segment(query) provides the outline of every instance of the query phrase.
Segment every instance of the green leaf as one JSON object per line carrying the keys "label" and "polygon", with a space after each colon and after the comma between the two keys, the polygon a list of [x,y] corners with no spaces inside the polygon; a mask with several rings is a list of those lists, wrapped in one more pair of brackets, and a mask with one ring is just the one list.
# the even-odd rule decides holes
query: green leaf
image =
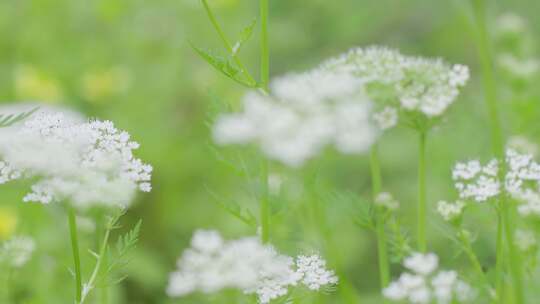
{"label": "green leaf", "polygon": [[217,70],[224,74],[226,76],[230,78],[235,80],[236,76],[240,74],[241,72],[238,68],[233,65],[229,61],[224,58],[220,56],[215,54],[211,51],[200,48],[190,43],[191,47],[196,51],[198,55]]}
{"label": "green leaf", "polygon": [[234,65],[228,60],[220,56],[215,54],[211,51],[200,48],[190,43],[191,47],[196,51],[198,55],[217,70],[229,78],[247,87],[252,88],[256,86],[256,84],[252,84],[244,80],[242,76],[241,70]]}
{"label": "green leaf", "polygon": [[39,108],[35,108],[29,111],[18,114],[12,114],[6,115],[0,114],[0,128],[7,127],[8,127],[27,118],[36,112]]}
{"label": "green leaf", "polygon": [[119,237],[117,241],[116,248],[118,256],[121,257],[125,256],[129,251],[135,247],[139,239],[140,229],[143,220],[139,220],[135,226],[129,231],[124,235]]}
{"label": "green leaf", "polygon": [[243,29],[240,33],[238,42],[233,46],[232,51],[232,55],[235,56],[240,52],[240,50],[247,41],[251,38],[254,28],[257,23],[257,19],[253,19],[253,21]]}
{"label": "green leaf", "polygon": [[207,191],[213,198],[212,202],[219,206],[222,209],[228,213],[244,223],[249,226],[255,228],[257,227],[257,219],[249,209],[244,208],[240,207],[237,203],[229,201],[225,201],[219,196],[213,192],[207,187]]}

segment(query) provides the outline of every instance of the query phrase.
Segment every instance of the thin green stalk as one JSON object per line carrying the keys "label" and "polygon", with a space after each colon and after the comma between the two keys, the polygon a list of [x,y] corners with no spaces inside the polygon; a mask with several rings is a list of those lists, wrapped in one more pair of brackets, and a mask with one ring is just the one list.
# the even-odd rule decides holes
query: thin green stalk
{"label": "thin green stalk", "polygon": [[[497,90],[494,67],[494,61],[487,29],[486,14],[486,5],[485,0],[473,0],[473,7],[477,30],[477,41],[478,55],[480,59],[485,101],[488,112],[490,123],[492,149],[494,154],[500,159],[504,159],[504,147],[502,130],[497,105]],[[497,295],[502,302],[503,289],[504,287],[503,281],[504,255],[504,238],[503,236],[505,228],[510,223],[504,223],[509,217],[508,212],[508,208],[504,207],[506,201],[500,201],[498,211],[496,261],[496,273]],[[508,243],[509,248],[513,247],[512,243]],[[506,232],[507,235],[513,232]]]}
{"label": "thin green stalk", "polygon": [[107,253],[108,243],[111,232],[116,222],[117,218],[112,218],[107,225],[103,239],[100,248],[97,258],[96,264],[91,275],[90,279],[86,285],[86,289],[80,301],[80,304],[84,303],[84,302],[91,291],[95,287],[98,276],[102,270],[102,266],[105,262]]}
{"label": "thin green stalk", "polygon": [[262,164],[261,175],[262,191],[260,199],[260,210],[261,232],[261,238],[263,243],[268,243],[270,239],[270,209],[268,177],[268,161],[263,159]]}
{"label": "thin green stalk", "polygon": [[13,270],[10,266],[9,268],[6,272],[5,289],[5,298],[8,304],[9,303],[13,303],[15,302],[13,299],[12,282]]}
{"label": "thin green stalk", "polygon": [[82,293],[82,287],[81,266],[79,250],[78,237],[76,217],[75,211],[73,207],[69,206],[67,211],[68,215],[69,226],[74,264],[75,280],[76,285],[75,286],[75,303],[81,303]]}
{"label": "thin green stalk", "polygon": [[513,220],[515,216],[514,207],[513,205],[508,205],[509,201],[507,199],[507,204],[505,204],[504,209],[506,209],[503,213],[505,225],[505,229],[504,229],[508,246],[510,273],[511,273],[513,282],[513,288],[515,303],[520,304],[524,303],[524,295],[522,277],[523,277],[521,261],[521,258],[516,248],[514,240],[515,226],[514,228]]}
{"label": "thin green stalk", "polygon": [[461,231],[458,235],[462,245],[462,248],[472,265],[474,269],[478,274],[487,288],[490,288],[488,279],[479,261],[479,260],[472,247],[469,234]]}
{"label": "thin green stalk", "polygon": [[[388,285],[390,278],[389,264],[387,248],[384,211],[380,208],[376,207],[376,230],[378,254],[379,270],[380,284],[382,288],[386,287]],[[382,180],[380,166],[378,156],[377,147],[373,145],[370,155],[370,161],[372,184],[372,197],[374,203],[381,190]]]}
{"label": "thin green stalk", "polygon": [[502,158],[504,155],[504,145],[497,105],[497,91],[493,64],[494,62],[487,30],[485,0],[474,0],[474,11],[477,27],[477,33],[478,55],[480,59],[484,91],[485,96],[484,96],[489,115],[491,132],[492,148],[495,154],[498,158]]}
{"label": "thin green stalk", "polygon": [[496,248],[496,269],[495,274],[496,292],[498,300],[501,301],[503,300],[504,286],[503,276],[504,270],[504,231],[503,227],[504,223],[501,210],[503,207],[502,202],[499,201],[497,211],[497,225]]}
{"label": "thin green stalk", "polygon": [[261,26],[260,49],[261,54],[260,63],[260,70],[261,86],[263,90],[268,91],[270,70],[269,50],[268,27],[269,4],[269,0],[260,0],[260,18]]}
{"label": "thin green stalk", "polygon": [[256,84],[256,81],[245,67],[235,51],[233,47],[226,37],[225,33],[222,30],[206,0],[201,0],[208,16],[212,24],[222,41],[225,47],[230,54],[237,65],[240,69],[244,76],[245,76],[249,83]]}
{"label": "thin green stalk", "polygon": [[[108,225],[106,221],[104,221],[104,214],[99,213],[96,217],[97,228],[96,231],[96,236],[95,241],[96,239],[95,249],[97,253],[101,250],[103,238],[99,237],[102,235],[106,235]],[[108,304],[108,288],[107,284],[103,284],[99,289],[99,304]],[[107,271],[101,271],[101,275],[105,283],[107,280]],[[107,266],[107,252],[104,253],[103,260],[103,264]]]}
{"label": "thin green stalk", "polygon": [[[261,87],[265,92],[268,92],[269,78],[269,56],[268,33],[268,23],[269,5],[268,0],[260,0],[260,17],[261,29],[260,38],[261,42],[260,51],[260,57],[261,65],[260,69]],[[263,160],[262,180],[263,190],[263,194],[261,200],[261,234],[263,243],[269,242],[270,236],[270,206],[268,184],[268,161]]]}
{"label": "thin green stalk", "polygon": [[427,136],[426,131],[420,131],[419,138],[418,178],[418,193],[417,220],[418,224],[417,233],[417,240],[418,250],[421,252],[425,252],[427,249],[426,226],[427,220],[426,191],[426,144]]}

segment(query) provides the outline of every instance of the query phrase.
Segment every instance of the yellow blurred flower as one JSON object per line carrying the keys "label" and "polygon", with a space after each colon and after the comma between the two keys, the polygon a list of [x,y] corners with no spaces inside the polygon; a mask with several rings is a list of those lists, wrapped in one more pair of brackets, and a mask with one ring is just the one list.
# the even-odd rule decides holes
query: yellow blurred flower
{"label": "yellow blurred flower", "polygon": [[0,240],[5,240],[10,238],[13,234],[15,230],[17,223],[17,217],[15,213],[8,209],[2,208],[0,208]]}
{"label": "yellow blurred flower", "polygon": [[14,74],[14,78],[16,95],[18,99],[37,100],[44,102],[56,103],[62,99],[62,89],[56,80],[46,75],[31,65],[21,64],[15,68]]}
{"label": "yellow blurred flower", "polygon": [[122,67],[114,67],[96,72],[87,72],[82,78],[81,84],[82,94],[88,101],[97,103],[102,102],[108,98],[126,91],[129,87],[131,80],[130,74],[126,68]]}

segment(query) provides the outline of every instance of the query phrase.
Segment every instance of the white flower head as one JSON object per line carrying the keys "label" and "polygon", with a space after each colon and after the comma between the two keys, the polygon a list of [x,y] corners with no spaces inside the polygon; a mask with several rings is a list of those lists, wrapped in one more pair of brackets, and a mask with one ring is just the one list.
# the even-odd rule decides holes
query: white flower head
{"label": "white flower head", "polygon": [[460,217],[465,207],[465,203],[462,201],[457,201],[454,203],[449,203],[445,201],[439,201],[437,205],[437,210],[439,214],[443,217],[445,221],[450,221]]}
{"label": "white flower head", "polygon": [[513,136],[508,140],[507,149],[508,149],[516,151],[517,153],[524,154],[528,154],[533,156],[537,156],[539,148],[537,144],[531,141],[527,138],[523,136]]}
{"label": "white flower head", "polygon": [[314,70],[299,74],[291,74],[275,79],[271,85],[271,92],[268,96],[257,92],[250,92],[243,98],[243,107],[242,112],[222,115],[217,120],[213,129],[214,141],[219,144],[245,144],[252,143],[258,145],[268,157],[293,167],[297,167],[320,152],[326,145],[333,145],[342,153],[362,153],[368,150],[379,135],[379,130],[371,120],[371,102],[367,97],[363,89],[363,83],[350,75],[341,74],[320,70]]}
{"label": "white flower head", "polygon": [[311,256],[299,256],[296,262],[297,268],[297,272],[302,275],[302,281],[305,286],[312,290],[319,290],[323,286],[330,285],[334,285],[338,283],[338,279],[333,270],[326,270],[326,263],[320,256],[316,255]]}
{"label": "white flower head", "polygon": [[515,231],[515,243],[518,248],[523,251],[527,251],[537,245],[537,242],[536,237],[534,232],[530,230],[523,230],[519,229]]}
{"label": "white flower head", "polygon": [[477,202],[484,202],[493,197],[497,196],[501,191],[501,186],[497,176],[498,172],[498,164],[496,160],[493,160],[483,167],[478,160],[475,160],[464,163],[457,163],[453,170],[452,174],[455,184],[455,186],[459,193],[461,199],[471,199]]}
{"label": "white flower head", "polygon": [[150,183],[152,168],[133,156],[133,151],[139,147],[138,143],[131,141],[128,133],[115,128],[111,121],[99,121],[79,122],[65,118],[64,113],[37,113],[20,125],[2,129],[0,133],[0,155],[4,163],[3,167],[16,172],[19,177],[37,177],[37,182],[32,186],[32,190],[23,200],[45,203],[67,201],[80,208],[85,208],[96,205],[128,207],[136,190],[147,192],[151,190]]}
{"label": "white flower head", "polygon": [[273,247],[262,244],[258,237],[249,237],[225,242],[217,231],[197,231],[194,235],[191,248],[185,250],[178,262],[178,270],[171,274],[167,291],[168,295],[172,297],[180,297],[194,292],[213,293],[228,288],[238,289],[247,294],[257,294],[260,303],[267,303],[287,294],[290,287],[302,284],[311,290],[317,290],[326,285],[333,285],[337,283],[337,278],[332,271],[325,269],[326,262],[316,255],[310,256],[299,256],[296,260],[288,256],[279,254]]}
{"label": "white flower head", "polygon": [[20,237],[15,237],[7,241],[0,245],[0,263],[5,263],[11,267],[19,268],[25,265],[30,259],[35,249],[35,243],[33,239],[29,237],[19,236]]}
{"label": "white flower head", "polygon": [[398,119],[398,113],[397,109],[393,107],[387,106],[380,112],[374,114],[373,118],[381,130],[386,130],[392,128],[397,125]]}
{"label": "white flower head", "polygon": [[417,111],[429,118],[440,117],[459,95],[459,89],[465,85],[469,78],[469,72],[468,67],[461,65],[450,65],[438,59],[428,59],[402,55],[398,51],[382,47],[369,47],[364,49],[360,48],[354,49],[345,54],[327,61],[321,67],[332,71],[351,74],[369,84],[375,83],[385,85],[397,98],[397,105],[408,111]]}
{"label": "white flower head", "polygon": [[418,274],[423,275],[427,275],[433,272],[438,266],[438,258],[436,254],[430,253],[425,254],[419,253],[414,253],[409,257],[404,260],[404,266],[410,270]]}
{"label": "white flower head", "polygon": [[388,300],[422,304],[432,303],[443,304],[448,304],[455,300],[462,302],[472,299],[474,295],[469,285],[459,279],[456,271],[437,271],[438,263],[438,259],[436,255],[432,253],[422,254],[416,253],[404,260],[404,266],[415,273],[410,273],[406,272],[401,274],[398,280],[391,282],[388,287],[384,288],[382,292],[383,296]]}
{"label": "white flower head", "polygon": [[391,193],[385,192],[381,192],[376,196],[375,201],[375,205],[386,208],[386,209],[391,210],[395,210],[399,208],[399,202],[393,197]]}
{"label": "white flower head", "polygon": [[496,27],[496,31],[499,35],[516,34],[520,34],[524,32],[527,28],[526,21],[520,16],[514,13],[508,12],[503,14],[497,18]]}

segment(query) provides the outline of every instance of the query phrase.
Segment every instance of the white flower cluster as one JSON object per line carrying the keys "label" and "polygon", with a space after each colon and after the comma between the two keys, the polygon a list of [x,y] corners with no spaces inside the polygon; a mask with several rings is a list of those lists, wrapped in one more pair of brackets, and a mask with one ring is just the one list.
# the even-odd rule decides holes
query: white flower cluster
{"label": "white flower cluster", "polygon": [[257,294],[260,303],[266,303],[288,294],[288,288],[301,283],[311,290],[318,290],[323,286],[337,284],[338,279],[332,271],[326,269],[325,261],[318,256],[299,256],[296,261],[292,258],[278,253],[270,246],[263,245],[258,238],[250,237],[226,242],[217,231],[196,231],[191,242],[191,248],[185,250],[178,262],[178,270],[171,274],[167,290],[168,296],[179,297],[195,292],[213,293],[228,288],[240,289],[247,294]]}
{"label": "white flower cluster", "polygon": [[132,152],[140,146],[135,142],[131,141],[128,133],[115,128],[112,122],[106,121],[77,122],[67,118],[61,113],[50,114],[38,112],[22,124],[2,129],[0,133],[0,157],[3,161],[1,181],[5,182],[14,177],[38,177],[37,181],[32,187],[32,192],[26,195],[24,200],[44,203],[68,201],[79,207],[88,207],[96,204],[127,207],[137,189],[147,192],[151,190],[150,182],[152,167],[135,158]]}
{"label": "white flower cluster", "polygon": [[457,163],[452,172],[452,177],[455,183],[455,187],[459,192],[460,199],[471,199],[477,202],[484,202],[493,197],[497,196],[501,192],[498,176],[498,164],[497,160],[490,161],[486,166],[482,166],[480,162],[475,160],[464,163]]}
{"label": "white flower cluster", "polygon": [[459,89],[465,85],[469,78],[469,68],[463,65],[449,65],[439,59],[427,59],[402,55],[397,50],[381,47],[356,48],[345,54],[330,60],[322,64],[322,68],[345,73],[349,73],[361,79],[367,83],[375,83],[387,86],[398,100],[396,107],[400,107],[408,111],[419,111],[429,118],[440,116],[452,104],[459,94]]}
{"label": "white flower cluster", "polygon": [[519,229],[515,231],[515,244],[519,249],[523,251],[527,251],[533,248],[537,245],[537,242],[536,237],[534,231],[528,230],[523,230]]}
{"label": "white flower cluster", "polygon": [[21,236],[5,241],[0,247],[0,263],[8,265],[8,266],[18,268],[24,266],[30,259],[35,249],[35,244],[33,239],[28,237]]}
{"label": "white flower cluster", "polygon": [[389,210],[396,210],[399,208],[400,204],[392,195],[391,193],[385,192],[381,192],[376,196],[375,201],[375,205],[385,208]]}
{"label": "white flower cluster", "polygon": [[441,304],[464,302],[469,300],[473,297],[473,292],[470,286],[466,283],[458,279],[456,271],[437,271],[438,265],[438,257],[432,253],[425,254],[419,253],[415,253],[404,260],[404,266],[413,273],[406,272],[402,274],[398,280],[391,283],[388,287],[383,290],[383,295],[388,299],[395,301],[404,301],[417,304],[431,303],[435,302]]}
{"label": "white flower cluster", "polygon": [[300,74],[291,74],[272,81],[270,95],[265,95],[258,92],[250,92],[243,98],[243,112],[223,115],[218,118],[213,130],[215,141],[219,144],[236,144],[257,143],[267,156],[290,166],[299,166],[322,150],[326,145],[333,144],[342,153],[360,153],[368,150],[378,136],[379,130],[372,121],[371,103],[365,94],[361,81],[352,76],[319,70],[315,70]]}
{"label": "white flower cluster", "polygon": [[454,203],[450,203],[445,201],[439,201],[437,205],[437,210],[439,214],[443,217],[445,221],[449,221],[453,220],[457,218],[462,214],[463,210],[465,207],[465,203],[459,200]]}
{"label": "white flower cluster", "polygon": [[484,166],[477,160],[456,164],[452,174],[455,184],[455,186],[459,193],[460,198],[464,200],[469,199],[478,202],[484,202],[499,195],[504,190],[513,198],[522,203],[518,208],[519,213],[523,215],[540,215],[540,164],[536,162],[531,154],[523,154],[509,147],[506,151],[505,164],[506,173],[502,182],[499,176],[499,165],[498,161],[494,159]]}

